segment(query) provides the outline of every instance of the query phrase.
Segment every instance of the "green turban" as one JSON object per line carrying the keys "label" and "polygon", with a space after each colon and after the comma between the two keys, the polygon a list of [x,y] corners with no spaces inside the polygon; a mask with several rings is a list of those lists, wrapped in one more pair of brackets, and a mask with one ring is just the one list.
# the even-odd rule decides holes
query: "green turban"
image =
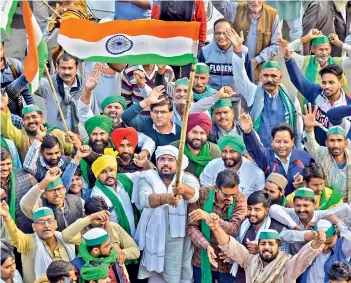
{"label": "green turban", "polygon": [[112,129],[112,122],[110,118],[108,116],[104,115],[97,115],[88,119],[85,123],[85,130],[87,131],[88,135],[90,135],[94,129],[98,127],[103,130],[109,135]]}
{"label": "green turban", "polygon": [[270,68],[274,68],[280,70],[281,70],[281,67],[279,63],[275,61],[266,61],[268,62],[264,62],[262,66],[262,70],[265,69]]}
{"label": "green turban", "polygon": [[23,106],[22,112],[22,116],[24,115],[35,111],[36,112],[42,112],[42,111],[39,106],[32,104],[33,105],[28,105],[24,107]]}
{"label": "green turban", "polygon": [[54,181],[48,184],[45,189],[52,189],[62,184],[63,186],[63,182],[61,178],[60,177],[58,178]]}
{"label": "green turban", "polygon": [[196,63],[195,73],[202,74],[209,74],[210,71],[209,66],[204,63],[198,63],[197,65]]}
{"label": "green turban", "polygon": [[184,77],[184,78],[179,79],[175,81],[175,87],[177,87],[179,85],[183,85],[188,86],[188,80],[189,82],[188,78]]}
{"label": "green turban", "polygon": [[94,280],[104,279],[108,276],[110,267],[109,264],[107,264],[97,259],[98,260],[92,260],[88,262],[82,267],[80,271],[80,275],[85,281]]}
{"label": "green turban", "polygon": [[319,44],[330,44],[328,37],[327,37],[324,35],[318,37],[314,39],[313,38],[311,45],[314,46],[315,46]]}
{"label": "green turban", "polygon": [[232,102],[231,98],[223,98],[225,99],[221,99],[216,102],[212,107],[212,109],[215,109],[228,106],[228,107],[232,107]]}
{"label": "green turban", "polygon": [[121,96],[116,95],[114,96],[109,96],[107,97],[103,100],[101,106],[103,112],[106,107],[106,106],[112,103],[116,103],[114,102],[120,103],[123,109],[125,110],[127,106],[127,104],[125,98]]}
{"label": "green turban", "polygon": [[243,139],[243,137],[238,135],[229,135],[225,136],[222,136],[217,142],[219,147],[221,151],[227,146],[231,147],[231,148],[237,152],[242,155],[246,149]]}
{"label": "green turban", "polygon": [[338,126],[334,126],[334,127],[329,128],[327,132],[327,136],[331,135],[332,134],[340,134],[344,136],[346,139],[346,132],[342,127]]}

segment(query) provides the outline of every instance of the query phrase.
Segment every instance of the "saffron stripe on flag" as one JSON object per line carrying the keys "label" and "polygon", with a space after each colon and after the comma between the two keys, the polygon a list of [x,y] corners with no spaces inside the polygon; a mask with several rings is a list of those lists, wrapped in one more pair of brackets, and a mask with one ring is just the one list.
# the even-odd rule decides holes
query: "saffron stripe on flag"
{"label": "saffron stripe on flag", "polygon": [[28,4],[27,0],[23,0],[23,16],[27,35],[28,39],[28,54],[25,60],[24,65],[24,69],[23,73],[29,83],[29,90],[32,95],[38,88],[43,73],[44,67],[48,58],[48,50],[41,31],[37,22]]}

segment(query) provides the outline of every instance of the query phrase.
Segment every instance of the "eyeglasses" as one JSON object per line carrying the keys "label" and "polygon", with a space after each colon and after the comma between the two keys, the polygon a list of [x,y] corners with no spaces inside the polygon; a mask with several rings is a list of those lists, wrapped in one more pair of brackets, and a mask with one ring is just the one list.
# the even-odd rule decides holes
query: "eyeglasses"
{"label": "eyeglasses", "polygon": [[238,192],[234,194],[226,194],[221,190],[220,190],[224,197],[227,198],[233,197],[234,199],[238,194]]}
{"label": "eyeglasses", "polygon": [[53,195],[54,194],[57,192],[61,194],[65,191],[66,191],[65,187],[62,187],[58,188],[50,190],[46,190],[46,193]]}
{"label": "eyeglasses", "polygon": [[50,225],[56,222],[56,220],[54,219],[48,219],[46,220],[40,220],[33,222],[36,224],[41,225],[39,226],[44,226],[46,222],[47,223],[49,224],[47,225]]}
{"label": "eyeglasses", "polygon": [[169,113],[170,113],[170,111],[166,111],[164,110],[160,111],[156,110],[152,110],[152,112],[156,115],[161,114],[163,116]]}

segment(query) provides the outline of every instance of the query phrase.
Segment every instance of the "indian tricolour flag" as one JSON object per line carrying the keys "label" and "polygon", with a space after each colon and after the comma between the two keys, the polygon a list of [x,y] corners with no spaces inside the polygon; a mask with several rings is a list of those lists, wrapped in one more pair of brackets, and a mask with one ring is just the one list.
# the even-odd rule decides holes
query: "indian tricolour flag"
{"label": "indian tricolour flag", "polygon": [[1,31],[8,35],[10,34],[10,28],[15,11],[17,7],[18,1],[19,0],[0,0],[0,27]]}
{"label": "indian tricolour flag", "polygon": [[80,19],[69,19],[62,22],[58,38],[58,42],[63,48],[67,52],[74,56],[87,61],[114,63],[126,63],[131,65],[138,64],[144,65],[149,64],[162,64],[182,66],[191,63],[196,63],[196,57],[198,45],[200,23],[196,22],[169,22],[154,20],[141,20],[129,21],[119,20],[102,23],[96,23]]}
{"label": "indian tricolour flag", "polygon": [[43,35],[35,18],[28,4],[27,0],[23,0],[23,15],[25,27],[27,35],[28,45],[28,54],[25,60],[24,65],[24,69],[23,73],[29,83],[29,90],[32,95],[38,88],[40,80],[43,73],[44,67],[48,58],[48,52],[46,44]]}

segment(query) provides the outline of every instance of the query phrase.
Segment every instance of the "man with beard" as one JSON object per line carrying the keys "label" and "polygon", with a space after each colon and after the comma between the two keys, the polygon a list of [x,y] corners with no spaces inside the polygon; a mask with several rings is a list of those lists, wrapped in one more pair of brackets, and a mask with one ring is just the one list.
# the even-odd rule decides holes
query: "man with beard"
{"label": "man with beard", "polygon": [[329,270],[333,263],[337,261],[342,263],[348,264],[351,256],[351,232],[347,226],[337,217],[334,215],[329,215],[328,220],[322,219],[316,222],[315,230],[321,229],[325,231],[326,235],[326,242],[321,254],[319,254],[313,262],[310,267],[308,267],[301,277],[301,283],[328,282],[333,282],[328,280],[328,275],[326,271]]}
{"label": "man with beard", "polygon": [[61,231],[74,222],[78,218],[84,216],[83,203],[81,198],[72,194],[67,194],[66,189],[70,179],[72,178],[74,171],[68,172],[67,171],[60,177],[62,173],[58,167],[53,167],[48,170],[43,180],[39,183],[31,188],[22,198],[20,204],[23,213],[30,219],[38,207],[48,207],[53,210],[57,223],[57,230]]}
{"label": "man with beard", "polygon": [[[342,77],[343,75],[343,70],[338,65],[332,64],[326,66],[321,69],[319,73],[321,78],[321,85],[310,82],[303,74],[294,60],[288,47],[285,47],[284,52],[285,64],[291,80],[293,84],[297,89],[313,107],[317,105],[318,107],[316,115],[317,122],[321,123],[324,128],[328,129],[333,126],[327,118],[327,111],[334,108],[345,105],[351,105],[351,95],[346,94],[342,87],[343,81]],[[325,144],[326,136],[326,131],[318,126],[315,130],[316,140],[321,145]],[[351,120],[350,116],[346,119]]]}
{"label": "man with beard", "polygon": [[25,216],[20,207],[20,201],[24,195],[28,192],[31,187],[37,184],[37,180],[33,176],[22,169],[17,168],[13,168],[12,158],[10,153],[8,149],[2,146],[0,148],[0,167],[1,189],[4,194],[0,196],[2,200],[6,201],[10,208],[10,214],[12,218],[16,224],[23,232],[28,233],[32,233],[31,221]]}
{"label": "man with beard", "polygon": [[[341,219],[345,218],[351,211],[349,204],[341,204],[329,210],[315,210],[315,195],[312,189],[306,188],[303,188],[296,190],[293,202],[294,208],[286,208],[279,205],[271,205],[269,213],[271,218],[276,220],[292,230],[285,230],[280,233],[281,239],[289,243],[289,253],[294,255],[300,251],[306,241],[310,241],[314,236],[312,229],[314,224],[321,219],[334,214]],[[300,231],[304,233],[296,233]]]}
{"label": "man with beard", "polygon": [[[88,87],[87,85],[83,86],[83,80],[77,73],[78,60],[66,52],[58,57],[57,62],[57,66],[58,72],[52,76],[53,83],[57,94],[57,98],[62,110],[68,129],[77,132],[77,127],[79,120],[76,111],[76,105],[79,99],[82,95],[83,90]],[[47,79],[43,78],[38,89],[35,94],[45,99],[46,109],[48,114],[47,117],[48,122],[59,127],[60,129],[64,129],[62,121],[55,101],[52,92],[50,85]],[[95,115],[99,115],[99,108],[95,96],[93,96],[90,102],[92,110]]]}
{"label": "man with beard", "polygon": [[[117,250],[117,260],[119,264],[123,265],[125,264],[128,271],[131,282],[137,282],[137,276],[138,264],[134,261],[140,257],[140,251],[133,239],[120,225],[112,221],[109,221],[110,214],[108,206],[102,197],[92,197],[87,199],[84,205],[84,209],[86,217],[79,219],[62,231],[63,238],[68,242],[72,239],[76,238],[78,234],[82,236],[88,231],[95,228],[101,228],[106,230],[110,237],[112,246]],[[76,258],[73,262],[77,269],[84,263],[83,258]]]}
{"label": "man with beard", "polygon": [[[177,160],[179,152],[174,146],[169,145],[167,146],[159,146],[155,152],[157,165],[157,170],[150,170],[144,171],[139,182],[139,188],[134,199],[136,205],[142,212],[135,239],[140,249],[145,251],[140,262],[138,278],[141,279],[149,278],[148,283],[157,282],[170,283],[191,282],[192,278],[192,272],[191,259],[192,255],[191,242],[190,238],[186,234],[186,230],[187,204],[197,202],[199,195],[199,184],[196,178],[192,175],[184,172],[188,164],[187,156],[183,155],[182,164],[177,164]],[[175,178],[177,166],[180,166],[182,171],[179,185],[175,187]]]}
{"label": "man with beard", "polygon": [[286,204],[285,189],[288,183],[287,179],[282,175],[278,173],[273,172],[267,177],[266,182],[264,186],[264,192],[270,196],[271,201],[271,205],[276,204],[280,205],[284,207],[286,206]]}
{"label": "man with beard", "polygon": [[92,170],[96,179],[95,185],[92,190],[91,197],[98,196],[103,198],[107,204],[112,210],[110,217],[110,220],[119,224],[127,233],[133,237],[135,233],[137,222],[138,213],[131,203],[133,184],[131,179],[135,173],[129,173],[125,174],[121,173],[117,174],[117,164],[116,157],[111,155],[102,155],[96,159],[92,165]]}
{"label": "man with beard", "polygon": [[245,54],[247,53],[247,49],[243,44],[244,39],[243,34],[238,35],[234,29],[228,29],[225,33],[232,43],[233,49],[233,68],[238,71],[233,73],[235,81],[235,88],[245,99],[249,108],[249,113],[254,122],[254,128],[259,136],[262,143],[265,147],[269,147],[271,143],[271,137],[266,133],[270,133],[273,127],[280,123],[287,123],[292,127],[295,138],[295,144],[297,148],[301,147],[301,140],[303,129],[302,121],[298,114],[301,110],[300,104],[296,97],[290,94],[282,84],[282,80],[281,67],[279,63],[275,61],[268,61],[263,63],[259,76],[260,85],[256,85],[250,82],[245,70],[244,65]]}
{"label": "man with beard", "polygon": [[[349,52],[351,51],[351,46],[340,41],[335,33],[328,36],[323,35],[318,29],[312,29],[308,34],[288,44],[285,40],[280,37],[278,40],[279,45],[283,48],[288,46],[291,51],[300,50],[303,43],[311,42],[311,50],[314,55],[301,55],[293,51],[292,56],[303,73],[310,82],[321,84],[321,78],[319,75],[319,71],[324,67],[331,64],[336,64],[342,68],[347,72],[351,65],[351,58],[347,57],[332,57],[330,56],[332,48],[331,44],[336,45],[340,45],[344,51]],[[342,75],[343,81],[342,88],[349,94],[349,90],[345,74]],[[298,92],[298,98],[301,105],[307,104],[306,100],[302,94]],[[288,75],[285,79],[289,80]]]}
{"label": "man with beard", "polygon": [[[240,228],[240,232],[236,240],[241,244],[248,250],[250,254],[257,254],[259,250],[258,247],[258,238],[262,230],[272,229],[280,233],[284,228],[284,226],[274,219],[270,218],[269,213],[269,208],[271,204],[271,200],[266,194],[261,191],[257,191],[252,193],[247,199],[247,217],[241,225]],[[233,276],[235,277],[236,283],[245,283],[245,272],[243,268],[234,263],[233,265],[232,272]],[[280,247],[283,251],[287,249],[283,248],[284,244]]]}
{"label": "man with beard", "polygon": [[[208,115],[204,113],[194,113],[189,115],[188,120],[186,140],[186,144],[184,148],[184,154],[188,157],[189,161],[189,165],[185,171],[190,173],[194,175],[199,178],[201,173],[206,165],[212,160],[216,158],[219,158],[221,154],[218,145],[208,142],[208,136],[211,130],[212,126],[212,122]],[[178,148],[181,141],[177,141],[170,144]]]}
{"label": "man with beard", "polygon": [[[112,122],[112,129],[123,128],[128,127],[122,120],[121,116],[126,108],[127,104],[125,98],[121,96],[116,94],[116,95],[106,97],[103,101],[101,105],[102,113],[110,118]],[[86,84],[87,85],[83,92],[83,93],[77,104],[77,113],[80,123],[84,123],[90,118],[95,115],[91,109],[91,98],[93,91],[97,85],[98,81],[98,72],[88,77]],[[152,155],[155,149],[155,145],[152,139],[142,133],[138,132],[138,147],[142,147],[143,150],[148,151],[148,155]],[[89,137],[85,138],[87,132],[80,128],[80,134],[83,138],[83,140],[88,140]]]}
{"label": "man with beard", "polygon": [[[5,48],[4,41],[0,41],[0,59],[1,81],[1,89],[7,89],[7,87],[15,87],[16,89],[17,83],[17,79],[22,75],[23,71],[23,66],[21,62],[17,59],[8,57],[5,57]],[[11,113],[15,114],[20,115],[23,107],[23,99],[26,103],[26,105],[34,104],[34,98],[29,92],[27,86],[18,92],[13,93],[10,91],[9,93],[11,101],[8,106],[9,106]]]}
{"label": "man with beard", "polygon": [[326,238],[324,230],[317,230],[315,239],[306,245],[294,256],[289,255],[280,250],[281,242],[281,238],[278,232],[272,229],[262,230],[258,237],[258,254],[251,254],[245,247],[232,237],[227,234],[220,226],[220,217],[213,213],[207,217],[206,222],[210,227],[219,244],[219,248],[225,253],[225,260],[233,260],[245,270],[246,283],[273,283],[296,282],[296,280],[313,261],[318,254],[323,250]]}
{"label": "man with beard", "polygon": [[216,280],[219,282],[233,282],[234,279],[230,273],[231,266],[227,263],[223,263],[222,261],[216,262],[215,258],[219,256],[220,251],[215,237],[211,236],[209,227],[205,223],[208,214],[214,212],[221,218],[221,227],[229,234],[235,236],[239,231],[241,222],[245,219],[246,211],[246,201],[244,196],[239,192],[238,187],[240,181],[237,174],[227,170],[220,172],[217,176],[215,185],[205,189],[201,189],[198,201],[190,205],[187,227],[187,233],[191,239],[195,247],[194,253],[192,259],[194,278],[194,283],[209,282]]}
{"label": "man with beard", "polygon": [[351,192],[350,188],[351,182],[351,150],[347,148],[348,146],[348,142],[346,138],[346,131],[339,126],[328,129],[327,134],[327,139],[325,143],[325,147],[318,144],[315,137],[314,131],[314,127],[318,127],[320,124],[316,121],[317,107],[315,106],[313,112],[310,104],[305,109],[306,114],[303,117],[307,142],[305,144],[306,149],[316,161],[319,164],[324,168],[326,175],[326,186],[331,187],[335,187],[341,191],[343,201],[349,203],[351,200]]}
{"label": "man with beard", "polygon": [[115,147],[118,152],[117,163],[118,161],[118,173],[132,173],[136,171],[140,171],[154,168],[153,164],[149,161],[147,159],[149,152],[146,150],[142,150],[139,154],[135,153],[136,148],[138,141],[138,134],[134,128],[129,127],[127,128],[121,128],[114,130],[111,134],[111,138],[113,143]]}
{"label": "man with beard", "polygon": [[[343,203],[342,196],[341,192],[335,187],[329,188],[325,187],[325,174],[323,169],[324,168],[317,164],[312,164],[305,167],[302,174],[303,178],[303,186],[313,190],[316,196],[315,200],[316,210],[323,210],[330,209],[342,203]],[[286,198],[287,203],[287,207],[293,207],[293,199],[295,194],[294,192],[289,195]]]}
{"label": "man with beard", "polygon": [[218,173],[224,170],[229,170],[236,173],[240,177],[239,192],[243,194],[246,198],[255,191],[261,191],[265,182],[265,177],[263,171],[254,163],[250,161],[243,156],[245,149],[245,145],[241,136],[228,135],[221,137],[218,141],[218,145],[221,151],[221,158],[217,158],[209,162],[204,169],[200,176],[200,183],[202,187],[213,186],[217,177]]}
{"label": "man with beard", "polygon": [[296,185],[295,177],[299,174],[301,174],[304,167],[314,161],[311,156],[301,149],[294,148],[294,133],[292,128],[290,125],[283,123],[278,124],[273,127],[271,133],[272,140],[270,148],[264,147],[257,137],[255,132],[253,129],[253,123],[251,117],[246,114],[242,114],[240,118],[241,126],[244,132],[244,141],[249,154],[260,168],[264,171],[266,176],[273,172],[283,175],[288,181],[288,185],[285,191],[286,196],[295,190],[294,185]]}
{"label": "man with beard", "polygon": [[[109,268],[108,275],[112,283],[129,283],[128,274],[126,270],[124,265],[120,266],[118,260],[118,254],[112,242],[112,238],[105,229],[99,228],[92,228],[83,234],[83,238],[79,232],[76,236],[84,240],[79,245],[79,252],[76,258],[74,258],[71,262],[76,268],[76,273],[77,277],[81,277],[84,274],[80,273],[83,271],[86,264],[96,261],[100,261],[102,264],[106,264]],[[128,279],[126,280],[122,277],[124,276]]]}
{"label": "man with beard", "polygon": [[28,151],[25,159],[23,164],[23,168],[28,172],[34,176],[37,180],[39,182],[43,180],[48,169],[53,167],[57,167],[64,171],[71,162],[72,158],[68,156],[62,155],[62,149],[60,146],[59,140],[54,136],[46,135],[46,129],[42,125],[38,130],[36,138],[30,147]]}
{"label": "man with beard", "polygon": [[[32,283],[43,276],[46,272],[47,268],[52,261],[57,260],[61,260],[70,261],[74,259],[75,255],[75,248],[73,244],[70,244],[63,240],[61,233],[56,231],[57,225],[52,209],[46,207],[42,207],[36,210],[32,217],[34,234],[25,234],[16,226],[10,215],[9,208],[5,201],[2,201],[1,206],[0,213],[11,244],[15,247],[22,256],[23,274],[23,283]],[[80,237],[77,237],[76,242],[73,238],[72,241],[76,244],[80,244]]]}
{"label": "man with beard", "polygon": [[68,136],[61,130],[57,127],[44,122],[44,117],[41,109],[36,105],[30,105],[26,106],[22,109],[22,116],[24,124],[24,128],[21,130],[17,129],[11,122],[10,113],[8,109],[5,111],[0,111],[1,128],[1,132],[4,137],[13,140],[18,150],[20,157],[21,161],[24,162],[27,153],[31,144],[33,143],[37,136],[39,127],[44,126],[46,129],[46,135],[52,135],[57,137],[62,147],[64,154],[70,156],[74,148],[78,149],[81,145],[81,142],[77,135],[71,132],[68,133]]}

